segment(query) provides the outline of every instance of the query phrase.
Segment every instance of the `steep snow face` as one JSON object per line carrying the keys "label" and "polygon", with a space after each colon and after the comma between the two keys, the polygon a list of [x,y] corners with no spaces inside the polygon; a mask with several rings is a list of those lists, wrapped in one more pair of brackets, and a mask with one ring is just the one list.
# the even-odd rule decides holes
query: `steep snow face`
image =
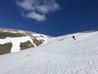
{"label": "steep snow face", "polygon": [[[89,33],[80,33],[72,34],[64,36],[57,37],[55,38],[49,39],[48,43],[42,46],[36,47],[38,48],[33,48],[19,52],[0,56],[0,73],[3,74],[98,74],[98,32],[93,32]],[[77,40],[75,40],[71,37],[74,35],[76,39]]]}

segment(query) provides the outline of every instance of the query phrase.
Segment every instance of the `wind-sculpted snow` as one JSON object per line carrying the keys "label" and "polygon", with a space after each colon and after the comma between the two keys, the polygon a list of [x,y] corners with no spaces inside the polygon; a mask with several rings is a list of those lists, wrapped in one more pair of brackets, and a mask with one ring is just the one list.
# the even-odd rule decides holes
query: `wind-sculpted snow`
{"label": "wind-sculpted snow", "polygon": [[[50,39],[48,43],[42,46],[41,46],[34,48],[29,49],[14,53],[3,55],[0,56],[0,74],[98,74],[98,46],[97,48],[98,40],[98,32],[93,32],[91,33],[80,33],[72,34],[64,36],[62,36],[55,38]],[[71,37],[74,35],[76,39],[77,40],[75,40]]]}

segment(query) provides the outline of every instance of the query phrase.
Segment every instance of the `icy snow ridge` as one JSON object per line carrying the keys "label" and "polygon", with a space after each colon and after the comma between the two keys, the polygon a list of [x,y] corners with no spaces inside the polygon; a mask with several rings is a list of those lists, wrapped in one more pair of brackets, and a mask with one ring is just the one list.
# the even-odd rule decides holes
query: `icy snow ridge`
{"label": "icy snow ridge", "polygon": [[[49,40],[48,43],[42,46],[36,48],[32,48],[27,50],[25,50],[18,52],[4,55],[0,56],[0,73],[3,74],[98,74],[98,32],[93,32],[89,33],[80,33],[72,34],[64,36],[62,36],[55,38]],[[75,40],[72,38],[73,34],[76,38],[76,40]]]}

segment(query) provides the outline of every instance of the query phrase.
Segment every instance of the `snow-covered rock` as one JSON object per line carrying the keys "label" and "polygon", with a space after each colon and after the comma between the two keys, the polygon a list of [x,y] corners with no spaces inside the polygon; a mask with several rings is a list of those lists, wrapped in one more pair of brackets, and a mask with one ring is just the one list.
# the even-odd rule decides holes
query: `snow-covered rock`
{"label": "snow-covered rock", "polygon": [[[47,43],[48,37],[48,36],[41,34],[28,31],[18,30],[11,29],[7,29],[1,28],[0,31],[0,54],[11,52],[21,51],[19,50],[24,49],[32,47],[37,47],[39,45]],[[36,37],[37,36],[39,37]]]}

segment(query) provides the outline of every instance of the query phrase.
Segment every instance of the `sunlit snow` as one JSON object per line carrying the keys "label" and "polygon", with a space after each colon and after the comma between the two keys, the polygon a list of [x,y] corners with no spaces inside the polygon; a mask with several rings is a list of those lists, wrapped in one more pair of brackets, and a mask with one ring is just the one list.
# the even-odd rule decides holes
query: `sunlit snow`
{"label": "sunlit snow", "polygon": [[[3,74],[98,74],[98,32],[90,32],[88,33],[79,33],[71,34],[63,36],[52,38],[49,39],[47,43],[41,46],[34,48],[29,49],[14,53],[12,53],[0,56],[0,73]],[[75,40],[72,38],[73,34],[76,38],[76,40]]]}

